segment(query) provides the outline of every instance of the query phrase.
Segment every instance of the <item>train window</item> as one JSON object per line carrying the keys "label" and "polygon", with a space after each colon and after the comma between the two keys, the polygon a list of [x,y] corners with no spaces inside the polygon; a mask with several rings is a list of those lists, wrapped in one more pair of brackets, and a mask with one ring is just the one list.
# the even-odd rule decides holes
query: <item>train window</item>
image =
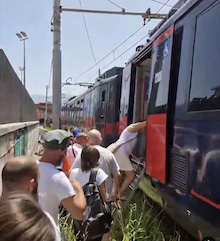
{"label": "train window", "polygon": [[102,102],[105,102],[106,95],[106,91],[104,89],[102,92]]}
{"label": "train window", "polygon": [[170,70],[171,60],[172,40],[173,38],[171,34],[167,39],[167,37],[168,31],[165,35],[165,33],[160,36],[155,42],[155,46],[153,46],[152,57],[152,61],[151,78],[152,86],[150,99],[149,104],[149,114],[165,113],[167,109],[168,93],[169,88]]}
{"label": "train window", "polygon": [[191,80],[191,85],[189,103],[188,111],[192,111],[213,110],[220,109],[220,78],[219,80],[220,72],[219,63],[220,59],[219,55],[220,51],[220,46],[219,42],[220,36],[220,5],[219,1],[207,9],[203,12],[197,17],[194,48],[193,65]]}

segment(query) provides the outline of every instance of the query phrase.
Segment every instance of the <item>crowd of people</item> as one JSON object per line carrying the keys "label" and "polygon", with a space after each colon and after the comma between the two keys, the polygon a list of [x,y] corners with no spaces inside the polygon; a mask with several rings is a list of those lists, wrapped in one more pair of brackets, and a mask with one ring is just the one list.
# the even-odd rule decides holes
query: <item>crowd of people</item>
{"label": "crowd of people", "polygon": [[[121,200],[125,200],[125,192],[135,176],[129,157],[137,141],[137,135],[145,129],[146,121],[135,123],[130,125],[122,132],[118,140],[107,148],[102,147],[102,137],[100,132],[96,129],[90,130],[87,134],[72,128],[68,130],[60,130],[60,129],[49,131],[44,135],[44,149],[43,154],[37,161],[35,157],[26,156],[14,157],[8,160],[2,171],[2,182],[3,190],[0,201],[0,208],[5,211],[0,213],[0,235],[2,241],[10,240],[19,241],[23,240],[30,241],[36,241],[40,240],[49,241],[56,241],[65,240],[65,236],[61,238],[59,223],[60,210],[65,210],[66,213],[70,214],[74,221],[74,228],[80,235],[75,234],[78,241],[106,241],[110,239],[110,232],[112,220],[111,213],[112,203]],[[96,220],[94,214],[98,214]],[[93,215],[91,219],[89,215]]]}

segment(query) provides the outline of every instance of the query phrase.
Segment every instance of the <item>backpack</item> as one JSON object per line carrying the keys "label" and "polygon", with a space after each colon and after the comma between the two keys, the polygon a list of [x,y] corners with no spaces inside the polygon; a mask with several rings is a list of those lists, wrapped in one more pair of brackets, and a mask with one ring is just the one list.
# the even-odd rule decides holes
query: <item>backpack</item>
{"label": "backpack", "polygon": [[96,178],[98,170],[99,169],[92,169],[91,172],[89,182],[83,186],[83,189],[84,193],[87,203],[87,207],[85,217],[83,221],[74,220],[76,231],[76,236],[79,237],[79,240],[86,241],[92,240],[104,236],[102,235],[106,233],[109,231],[112,221],[112,216],[110,210],[109,210],[107,205],[103,200],[100,194],[98,186],[96,182]]}

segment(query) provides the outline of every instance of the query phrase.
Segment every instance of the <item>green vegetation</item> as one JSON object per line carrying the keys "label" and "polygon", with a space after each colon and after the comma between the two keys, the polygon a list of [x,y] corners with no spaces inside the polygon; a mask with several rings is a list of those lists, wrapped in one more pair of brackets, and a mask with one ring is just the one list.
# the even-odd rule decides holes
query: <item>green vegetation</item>
{"label": "green vegetation", "polygon": [[[180,236],[180,235],[175,229],[175,227],[169,227],[173,225],[168,222],[163,222],[162,214],[155,210],[148,202],[145,195],[141,193],[137,193],[129,204],[121,203],[121,206],[117,205],[114,210],[114,220],[111,232],[111,241],[168,241],[183,241]],[[62,226],[62,231],[65,236],[67,241],[75,241],[74,232],[72,222],[68,215],[67,217],[61,219],[60,222]]]}

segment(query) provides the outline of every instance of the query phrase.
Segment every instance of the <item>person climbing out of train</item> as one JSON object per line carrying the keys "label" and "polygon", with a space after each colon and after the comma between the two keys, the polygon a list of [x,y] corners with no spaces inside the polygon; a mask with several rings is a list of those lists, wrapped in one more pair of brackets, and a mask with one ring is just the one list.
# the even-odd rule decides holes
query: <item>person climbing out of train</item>
{"label": "person climbing out of train", "polygon": [[[119,196],[117,197],[121,200],[125,200],[125,192],[134,179],[135,178],[135,174],[130,160],[130,156],[137,142],[137,138],[139,133],[143,133],[145,130],[146,125],[146,121],[139,121],[136,123],[131,124],[124,129],[121,134],[118,140],[114,143],[108,146],[107,149],[111,151],[114,154],[120,168],[121,176],[121,183],[119,191]],[[124,178],[124,180],[122,183],[122,178]]]}
{"label": "person climbing out of train", "polygon": [[68,147],[67,152],[67,156],[69,160],[71,167],[78,153],[82,150],[84,146],[86,146],[88,142],[88,138],[87,134],[86,134],[82,132],[78,134],[77,135],[75,139],[75,143],[73,143]]}

